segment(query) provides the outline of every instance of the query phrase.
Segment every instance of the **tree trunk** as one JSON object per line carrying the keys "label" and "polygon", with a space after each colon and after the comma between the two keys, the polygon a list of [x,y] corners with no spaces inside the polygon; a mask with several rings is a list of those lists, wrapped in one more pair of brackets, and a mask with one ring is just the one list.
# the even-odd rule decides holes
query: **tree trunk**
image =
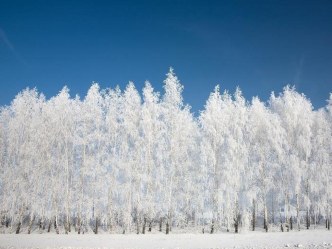
{"label": "tree trunk", "polygon": [[274,198],[274,193],[272,190],[272,202],[271,200],[272,204],[272,218],[271,216],[272,220],[273,221],[271,221],[274,226],[275,224],[275,205],[274,201],[275,203]]}
{"label": "tree trunk", "polygon": [[21,221],[20,220],[17,226],[16,233],[17,234],[21,233],[20,232],[21,225]]}
{"label": "tree trunk", "polygon": [[169,222],[167,220],[166,225],[166,234],[169,234],[169,230],[170,232],[169,227]]}
{"label": "tree trunk", "polygon": [[7,229],[9,226],[9,219],[6,214],[4,217],[4,224],[6,227]]}
{"label": "tree trunk", "polygon": [[289,231],[290,219],[289,221],[290,217],[289,218],[290,208],[289,195],[288,192],[285,196],[285,207],[284,211],[285,215],[285,224],[286,222],[288,229],[287,227],[287,231]]}
{"label": "tree trunk", "polygon": [[214,224],[215,222],[213,218],[211,225],[210,235],[211,234],[215,233],[214,232]]}
{"label": "tree trunk", "polygon": [[296,194],[296,199],[297,205],[296,210],[297,208],[297,227],[300,232],[300,207],[299,200],[299,196],[300,195]]}
{"label": "tree trunk", "polygon": [[268,231],[268,216],[267,207],[265,203],[264,206],[264,228],[267,233]]}
{"label": "tree trunk", "polygon": [[95,229],[94,230],[95,234],[98,234],[98,218],[96,215],[95,222]]}
{"label": "tree trunk", "polygon": [[255,205],[255,199],[253,199],[253,204],[252,219],[252,231],[255,231],[256,217],[256,212],[255,207],[256,203]]}
{"label": "tree trunk", "polygon": [[237,217],[234,219],[234,223],[235,233],[238,233],[238,226],[239,226],[238,222],[238,218]]}
{"label": "tree trunk", "polygon": [[309,209],[309,208],[308,206],[306,214],[306,225],[307,231],[309,229],[310,225]]}
{"label": "tree trunk", "polygon": [[50,218],[47,232],[49,233],[51,229],[52,220]]}
{"label": "tree trunk", "polygon": [[239,231],[240,219],[240,215],[237,211],[235,218],[234,219],[234,223],[235,233],[238,233]]}
{"label": "tree trunk", "polygon": [[65,230],[65,234],[68,234],[68,230],[69,230],[67,219],[67,215],[66,214],[64,226]]}
{"label": "tree trunk", "polygon": [[227,226],[226,231],[229,232],[230,230],[230,219],[229,221],[230,217],[228,215],[227,218]]}
{"label": "tree trunk", "polygon": [[[69,210],[68,212],[69,208],[67,207],[66,210],[67,208],[65,219],[65,227],[64,225],[65,229],[65,233],[68,234],[69,231],[70,233],[70,221]],[[66,205],[68,206],[69,204]]]}
{"label": "tree trunk", "polygon": [[109,232],[111,233],[113,229],[113,221],[111,215],[110,215],[108,220],[108,224]]}
{"label": "tree trunk", "polygon": [[55,216],[54,221],[54,227],[56,231],[56,234],[59,234],[58,222],[57,221],[57,216]]}
{"label": "tree trunk", "polygon": [[31,232],[32,227],[35,216],[32,214],[31,213],[30,220],[28,228],[28,234],[32,233]]}
{"label": "tree trunk", "polygon": [[[290,230],[293,230],[293,219],[291,215],[290,220]],[[289,231],[289,230],[288,229],[288,231]]]}
{"label": "tree trunk", "polygon": [[279,214],[280,218],[281,230],[281,232],[284,232],[283,222],[281,212]]}
{"label": "tree trunk", "polygon": [[162,232],[162,218],[160,218],[159,227],[159,232]]}
{"label": "tree trunk", "polygon": [[71,229],[70,218],[67,213],[66,217],[65,226],[65,232],[67,235],[69,231],[70,232]]}
{"label": "tree trunk", "polygon": [[[112,210],[113,208],[112,197],[112,188],[110,187],[108,191],[108,224],[109,232],[111,233],[113,229],[113,221],[112,212],[113,214]],[[111,186],[113,182],[113,179],[111,179]]]}
{"label": "tree trunk", "polygon": [[145,234],[146,225],[147,221],[147,219],[145,216],[144,218],[142,230],[142,234]]}
{"label": "tree trunk", "polygon": [[19,216],[19,220],[16,230],[16,234],[19,234],[20,232],[21,227],[23,220],[22,221],[23,217],[23,212],[24,208],[22,208],[20,213]]}
{"label": "tree trunk", "polygon": [[43,220],[44,219],[40,218],[38,223],[39,229],[40,231],[42,228]]}
{"label": "tree trunk", "polygon": [[149,230],[147,231],[151,232],[152,230],[152,221],[150,221],[149,224]]}
{"label": "tree trunk", "polygon": [[81,217],[79,216],[77,220],[77,229],[79,235],[81,232]]}
{"label": "tree trunk", "polygon": [[136,219],[136,234],[137,234],[141,233],[139,231],[139,218],[137,214]]}

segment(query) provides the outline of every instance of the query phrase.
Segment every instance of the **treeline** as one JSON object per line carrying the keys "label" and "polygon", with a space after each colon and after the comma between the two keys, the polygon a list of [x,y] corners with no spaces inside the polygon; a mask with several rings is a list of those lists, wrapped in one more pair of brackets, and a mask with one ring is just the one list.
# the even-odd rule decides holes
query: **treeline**
{"label": "treeline", "polygon": [[9,106],[0,107],[0,211],[2,227],[11,227],[13,232],[20,233],[24,227],[29,234],[34,228],[45,232],[50,230],[83,233],[91,229],[96,233],[101,229],[111,232],[142,233],[156,229],[168,233],[175,227],[185,229],[189,227],[211,233],[222,230],[238,232],[240,228],[254,230],[257,225],[267,231],[273,226],[279,226],[281,230],[306,228],[321,223],[330,228],[332,197],[332,166],[332,94],[325,108],[314,110],[308,98],[288,86],[276,97],[273,92],[266,104],[255,97],[250,102],[244,99],[239,88],[232,94],[221,92],[218,85],[210,95],[203,110],[198,117],[194,117],[189,106],[183,103],[182,94],[183,88],[171,68],[164,82],[164,95],[157,93],[147,81],[141,95],[130,82],[124,91],[118,88],[101,90],[97,84],[93,84],[84,99],[69,96],[69,88],[64,87],[57,96],[47,99],[35,89],[27,89],[18,94]]}

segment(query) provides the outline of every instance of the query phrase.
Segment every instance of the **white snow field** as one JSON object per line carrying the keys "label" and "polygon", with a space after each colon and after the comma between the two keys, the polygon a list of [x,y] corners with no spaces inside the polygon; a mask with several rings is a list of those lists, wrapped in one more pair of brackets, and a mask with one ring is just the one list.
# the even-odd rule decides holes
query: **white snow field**
{"label": "white snow field", "polygon": [[171,234],[167,235],[163,234],[147,234],[143,235],[129,234],[124,235],[120,234],[102,234],[98,235],[90,234],[81,235],[73,234],[68,235],[62,234],[59,235],[55,234],[0,234],[0,249],[29,248],[29,249],[38,248],[60,248],[64,249],[85,248],[96,248],[100,249],[121,248],[140,248],[144,249],[153,248],[208,248],[279,248],[332,248],[332,231],[317,229],[319,230],[309,230],[286,232],[277,232],[265,233],[260,231],[254,232],[249,232],[237,234],[231,233],[207,234]]}

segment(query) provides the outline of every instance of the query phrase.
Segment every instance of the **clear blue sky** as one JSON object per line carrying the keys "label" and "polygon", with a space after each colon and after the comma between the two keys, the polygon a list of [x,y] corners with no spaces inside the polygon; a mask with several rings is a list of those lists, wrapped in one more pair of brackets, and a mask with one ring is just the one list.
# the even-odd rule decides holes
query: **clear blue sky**
{"label": "clear blue sky", "polygon": [[185,102],[190,104],[196,113],[202,108],[209,94],[216,84],[233,92],[238,84],[247,98],[257,95],[265,101],[272,91],[280,92],[285,84],[294,84],[298,90],[310,98],[315,108],[323,107],[332,89],[332,1],[313,0],[309,1],[275,1],[271,0],[259,1],[249,0],[235,1],[183,1],[154,0],[148,1],[58,1],[32,1],[0,0],[0,105],[8,105],[18,92],[27,87],[36,87],[48,97],[55,95],[65,84],[71,89],[71,93],[84,96],[92,81],[100,82],[101,87],[114,87],[118,84],[123,88],[130,79],[140,91],[145,80],[150,80],[156,90],[162,91],[162,82],[170,65],[174,68],[184,87]]}

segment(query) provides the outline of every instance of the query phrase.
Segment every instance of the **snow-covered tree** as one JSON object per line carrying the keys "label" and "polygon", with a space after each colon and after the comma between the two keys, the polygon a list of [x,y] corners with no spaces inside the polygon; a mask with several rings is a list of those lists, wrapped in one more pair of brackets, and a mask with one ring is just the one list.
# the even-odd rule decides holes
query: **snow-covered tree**
{"label": "snow-covered tree", "polygon": [[267,231],[274,225],[279,225],[281,230],[292,228],[295,218],[298,229],[305,219],[307,228],[312,224],[317,225],[324,219],[326,227],[330,228],[332,204],[332,189],[330,185],[332,178],[332,94],[325,108],[314,111],[309,99],[288,86],[277,97],[273,92],[267,104],[255,97],[247,103],[238,87],[232,95],[216,86],[199,115],[195,116],[182,97],[183,87],[171,67],[166,76],[163,96],[155,91],[150,83],[146,82],[141,95],[131,81],[123,91],[119,88],[102,89],[94,82],[84,98],[70,96],[69,88],[65,87],[55,96],[47,99],[35,89],[26,89],[19,93],[9,106],[0,107],[0,225],[9,231],[30,233],[37,228],[38,232],[79,233],[104,231],[128,233],[133,232],[145,234],[153,229],[166,230],[167,235],[173,228],[184,229],[190,227],[198,229],[212,233],[218,230],[239,231],[260,226]]}
{"label": "snow-covered tree", "polygon": [[[300,229],[300,222],[301,198],[304,198],[307,209],[307,228],[308,226],[308,211],[310,203],[309,197],[310,183],[308,178],[310,170],[309,167],[309,159],[311,152],[311,141],[312,133],[311,129],[313,120],[312,115],[312,106],[309,100],[302,94],[297,93],[294,88],[288,86],[284,88],[283,93],[276,97],[272,93],[270,100],[271,109],[279,115],[282,125],[286,132],[286,139],[288,146],[287,156],[288,164],[287,166],[288,172],[291,176],[289,186],[292,188],[287,195],[296,199],[296,212],[297,228]],[[286,203],[290,203],[288,199]]]}
{"label": "snow-covered tree", "polygon": [[[249,139],[250,143],[249,148],[249,174],[247,173],[247,177],[251,177],[250,184],[250,193],[253,194],[253,223],[253,230],[255,227],[255,204],[258,202],[262,203],[263,208],[264,228],[267,232],[269,224],[268,213],[268,198],[272,198],[276,195],[275,190],[275,183],[274,178],[279,164],[279,160],[281,156],[280,153],[282,149],[283,131],[277,115],[272,113],[263,102],[261,102],[257,97],[252,100],[250,108],[249,129]],[[274,208],[272,205],[272,220],[275,215]],[[275,202],[273,198],[271,202]]]}

